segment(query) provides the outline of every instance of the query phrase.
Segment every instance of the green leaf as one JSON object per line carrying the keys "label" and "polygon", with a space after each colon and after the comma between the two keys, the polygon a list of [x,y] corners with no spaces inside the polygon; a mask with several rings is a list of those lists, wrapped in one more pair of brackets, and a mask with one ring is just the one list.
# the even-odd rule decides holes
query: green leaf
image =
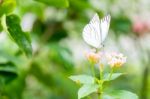
{"label": "green leaf", "polygon": [[103,99],[138,99],[138,96],[136,94],[129,91],[121,90],[116,90],[110,93],[105,94],[103,97]]}
{"label": "green leaf", "polygon": [[68,7],[69,5],[69,4],[68,0],[34,0],[42,3],[43,3],[50,6],[60,7],[60,8],[64,7]]}
{"label": "green leaf", "polygon": [[3,27],[1,23],[1,18],[0,21],[0,32],[4,31],[3,30]]}
{"label": "green leaf", "polygon": [[98,92],[97,91],[99,87],[97,84],[86,84],[82,86],[78,91],[78,99],[80,99],[89,95],[94,92]]}
{"label": "green leaf", "polygon": [[6,19],[7,30],[12,38],[13,38],[17,45],[25,52],[28,57],[30,57],[32,54],[32,49],[30,40],[29,36],[26,35],[30,35],[29,34],[22,31],[20,24],[20,20],[18,16],[14,15],[9,15],[11,16],[7,16]]}
{"label": "green leaf", "polygon": [[22,2],[22,0],[17,0],[17,13],[18,11],[19,15],[24,16],[25,14],[30,12],[31,13],[35,14],[38,18],[39,20],[43,20],[43,14],[45,10],[44,10],[46,7],[46,5],[42,3],[37,2],[33,0],[25,0],[25,2]]}
{"label": "green leaf", "polygon": [[2,16],[4,14],[8,14],[14,10],[16,6],[16,0],[2,0],[2,2],[0,2],[0,16]]}
{"label": "green leaf", "polygon": [[120,35],[122,33],[127,34],[128,32],[129,34],[132,28],[132,22],[131,21],[127,16],[123,15],[119,15],[119,16],[113,19],[112,20],[111,24],[111,28],[115,31],[116,35]]}
{"label": "green leaf", "polygon": [[113,73],[110,79],[109,80],[110,74],[111,73],[108,73],[104,74],[104,78],[103,76],[104,81],[108,81],[116,79],[122,75],[124,74],[122,73]]}
{"label": "green leaf", "polygon": [[[46,69],[52,66],[46,66],[45,64],[46,68],[43,68],[39,63],[35,62],[33,62],[29,71],[31,74],[32,75],[41,83],[45,85],[43,86],[48,86],[46,87],[50,89],[48,90],[55,89],[59,89],[67,95],[67,98],[66,97],[65,95],[64,97],[62,93],[59,98],[51,97],[49,98],[52,99],[63,99],[61,98],[67,99],[77,99],[77,95],[76,94],[77,88],[74,83],[73,83],[67,78],[66,77],[64,73],[62,72],[57,72],[57,73],[53,70],[51,71],[50,69]],[[55,92],[53,93],[52,91],[52,94],[55,94]],[[59,95],[57,94],[56,94],[57,96]],[[48,79],[49,78],[51,79]]]}
{"label": "green leaf", "polygon": [[5,81],[3,82],[8,83],[10,82],[18,76],[16,67],[12,62],[8,62],[6,63],[0,63],[0,82],[1,82]]}
{"label": "green leaf", "polygon": [[73,75],[75,76],[70,76],[69,78],[74,81],[78,83],[87,84],[94,84],[94,77],[93,77],[86,75]]}
{"label": "green leaf", "polygon": [[2,29],[6,32],[7,32],[7,28],[6,21],[6,15],[4,13],[2,17],[1,16],[1,21]]}
{"label": "green leaf", "polygon": [[85,9],[92,8],[92,6],[91,6],[89,1],[87,0],[69,0],[70,4],[71,7],[75,9],[80,11],[84,11]]}
{"label": "green leaf", "polygon": [[67,48],[59,45],[58,43],[50,43],[49,46],[48,45],[50,51],[48,51],[49,55],[49,59],[52,60],[50,61],[56,63],[58,65],[65,70],[67,71],[65,72],[68,72],[72,70],[73,70],[74,64],[73,65],[72,55],[71,51]]}

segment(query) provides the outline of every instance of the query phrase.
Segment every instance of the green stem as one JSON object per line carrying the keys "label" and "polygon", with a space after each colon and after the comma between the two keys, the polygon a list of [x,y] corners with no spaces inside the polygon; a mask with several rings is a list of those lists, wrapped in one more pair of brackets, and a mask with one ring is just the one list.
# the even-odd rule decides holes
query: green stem
{"label": "green stem", "polygon": [[148,83],[148,78],[149,70],[148,66],[146,66],[143,73],[142,84],[141,95],[140,99],[148,99],[147,97],[148,87],[147,89]]}
{"label": "green stem", "polygon": [[91,99],[91,97],[89,96],[86,98]]}
{"label": "green stem", "polygon": [[[100,73],[100,80],[104,79],[103,78],[103,69],[101,68],[99,69]],[[102,64],[101,63],[101,65],[102,65]]]}
{"label": "green stem", "polygon": [[114,68],[112,68],[110,74],[109,79],[110,81],[114,70]]}
{"label": "green stem", "polygon": [[95,78],[95,73],[94,68],[94,64],[91,64],[91,69],[93,77]]}
{"label": "green stem", "polygon": [[100,92],[99,94],[99,99],[102,99]]}
{"label": "green stem", "polygon": [[[102,99],[103,86],[103,81],[102,83],[103,77],[103,69],[101,68],[99,68],[100,76],[100,80],[99,87],[100,85],[99,90],[99,99]],[[99,64],[101,65],[103,64]],[[100,66],[100,67],[101,67],[102,66]]]}
{"label": "green stem", "polygon": [[0,99],[2,99],[4,90],[5,83],[3,78],[2,80],[1,78],[0,82],[0,86],[1,84],[0,89]]}

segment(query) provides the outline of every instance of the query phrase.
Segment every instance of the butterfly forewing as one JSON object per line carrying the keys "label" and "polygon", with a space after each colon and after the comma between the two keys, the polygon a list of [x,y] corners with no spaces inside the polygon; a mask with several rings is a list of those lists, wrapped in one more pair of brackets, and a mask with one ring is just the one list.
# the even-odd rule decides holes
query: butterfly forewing
{"label": "butterfly forewing", "polygon": [[101,41],[100,34],[101,36],[100,31],[100,22],[98,14],[95,14],[94,16],[89,23],[89,24],[86,25],[83,30],[83,38],[85,41],[87,43],[92,46],[96,48],[98,48],[101,43]]}
{"label": "butterfly forewing", "polygon": [[101,41],[102,43],[105,39],[108,33],[110,23],[111,17],[112,16],[108,15],[107,16],[100,20],[101,32],[101,36],[102,34],[101,38],[102,40]]}
{"label": "butterfly forewing", "polygon": [[84,27],[83,32],[83,38],[86,43],[96,48],[98,48],[98,46],[99,46],[101,42],[99,41],[101,41],[98,35],[98,34],[97,30],[99,29],[95,29],[98,27],[95,27],[99,24],[98,23],[94,23],[92,24],[88,24]]}
{"label": "butterfly forewing", "polygon": [[95,13],[93,17],[90,21],[90,24],[97,22],[101,22],[100,21],[99,17],[97,13]]}
{"label": "butterfly forewing", "polygon": [[[99,17],[97,13],[95,13],[93,17],[90,21],[89,23],[93,28],[95,36],[95,38],[99,40],[100,41],[101,40],[100,35],[101,37],[100,30],[100,21]],[[99,43],[100,43],[100,42],[99,41]]]}

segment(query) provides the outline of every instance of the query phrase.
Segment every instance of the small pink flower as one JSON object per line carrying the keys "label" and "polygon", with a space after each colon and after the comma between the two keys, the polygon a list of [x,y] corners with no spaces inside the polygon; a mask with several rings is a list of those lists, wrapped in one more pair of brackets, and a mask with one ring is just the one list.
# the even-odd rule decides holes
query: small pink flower
{"label": "small pink flower", "polygon": [[107,53],[106,56],[108,60],[108,64],[113,68],[114,67],[119,67],[123,65],[126,61],[126,57],[121,53],[118,53],[114,52],[112,53]]}
{"label": "small pink flower", "polygon": [[138,33],[142,33],[143,32],[145,28],[145,24],[142,22],[139,21],[133,24],[133,32]]}
{"label": "small pink flower", "polygon": [[99,63],[101,57],[101,53],[100,52],[96,53],[95,51],[89,51],[91,52],[86,52],[85,55],[89,61],[90,63],[95,64]]}
{"label": "small pink flower", "polygon": [[149,21],[145,21],[137,20],[133,23],[132,30],[132,31],[138,35],[139,36],[141,36],[150,31],[150,22]]}

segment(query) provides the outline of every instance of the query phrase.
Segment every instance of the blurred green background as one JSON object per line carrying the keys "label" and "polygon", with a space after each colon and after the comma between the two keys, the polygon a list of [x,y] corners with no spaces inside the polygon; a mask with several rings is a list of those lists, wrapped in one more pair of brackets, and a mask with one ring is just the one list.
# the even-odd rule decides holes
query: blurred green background
{"label": "blurred green background", "polygon": [[[91,19],[95,12],[97,12],[101,18],[108,13],[112,16],[111,21],[110,28],[108,36],[106,40],[104,49],[110,51],[118,51],[124,53],[127,57],[127,63],[117,71],[126,73],[127,74],[109,84],[110,87],[106,88],[107,90],[124,89],[128,90],[135,93],[142,99],[150,99],[150,75],[149,71],[150,61],[150,14],[150,1],[148,0],[0,0],[0,15],[1,19],[0,30],[0,93],[0,99],[77,99],[77,89],[80,87],[67,78],[74,74],[84,74],[82,73],[91,74],[89,64],[85,58],[84,55],[85,50],[89,49],[88,45],[86,45],[82,38],[82,31],[84,27],[89,21]],[[29,49],[21,50],[20,47],[24,49],[24,46],[18,44],[21,43],[15,43],[20,37],[15,35],[21,32],[27,32],[30,36],[30,41],[28,38],[28,42],[22,44],[28,44],[31,40],[32,50],[32,57]],[[10,26],[8,27],[10,34],[6,33],[5,28],[1,25],[4,25],[2,21],[2,16],[5,14],[7,17],[6,23]],[[11,35],[11,30],[16,29],[14,28],[22,26],[12,34]],[[14,18],[12,21],[10,15],[15,14]],[[20,40],[25,42],[25,38]],[[20,18],[20,21],[15,19]]]}

